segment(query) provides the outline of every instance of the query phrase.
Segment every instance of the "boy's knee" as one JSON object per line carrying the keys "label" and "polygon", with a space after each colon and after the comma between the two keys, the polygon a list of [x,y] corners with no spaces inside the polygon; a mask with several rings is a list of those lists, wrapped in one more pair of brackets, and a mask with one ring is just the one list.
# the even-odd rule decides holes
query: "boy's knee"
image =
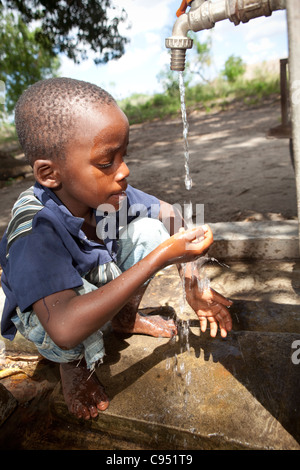
{"label": "boy's knee", "polygon": [[160,220],[156,219],[146,218],[137,218],[128,225],[128,236],[134,243],[138,241],[142,243],[145,242],[150,243],[154,243],[156,246],[166,240],[170,236],[165,227]]}
{"label": "boy's knee", "polygon": [[138,218],[134,220],[126,227],[121,235],[119,242],[119,254],[118,252],[119,265],[122,270],[125,270],[143,258],[152,251],[160,244],[170,237],[170,236],[164,225],[158,219],[144,218]]}

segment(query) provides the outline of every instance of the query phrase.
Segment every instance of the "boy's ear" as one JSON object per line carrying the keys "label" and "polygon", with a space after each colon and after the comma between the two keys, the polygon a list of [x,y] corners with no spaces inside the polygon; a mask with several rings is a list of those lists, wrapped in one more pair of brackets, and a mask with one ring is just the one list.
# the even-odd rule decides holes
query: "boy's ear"
{"label": "boy's ear", "polygon": [[33,168],[34,176],[37,182],[46,187],[51,188],[56,188],[61,184],[60,178],[60,174],[58,170],[57,166],[53,160],[47,160],[39,159],[34,161]]}

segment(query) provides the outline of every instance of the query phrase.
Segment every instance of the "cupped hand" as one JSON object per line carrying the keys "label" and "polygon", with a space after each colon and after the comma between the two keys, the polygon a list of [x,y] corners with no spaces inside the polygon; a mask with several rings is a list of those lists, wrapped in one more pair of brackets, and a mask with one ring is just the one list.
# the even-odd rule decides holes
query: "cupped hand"
{"label": "cupped hand", "polygon": [[206,252],[213,242],[213,235],[209,226],[205,225],[187,230],[181,229],[177,233],[161,244],[162,254],[165,260],[166,265],[177,263],[185,263],[193,261]]}

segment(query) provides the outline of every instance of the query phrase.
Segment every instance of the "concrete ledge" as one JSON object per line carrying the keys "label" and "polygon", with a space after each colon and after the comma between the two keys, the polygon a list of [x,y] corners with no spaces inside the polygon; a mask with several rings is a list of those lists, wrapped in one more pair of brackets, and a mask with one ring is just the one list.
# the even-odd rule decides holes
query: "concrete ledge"
{"label": "concrete ledge", "polygon": [[283,259],[295,259],[299,258],[299,246],[298,221],[294,220],[280,222],[229,222],[213,223],[209,224],[214,234],[214,244],[210,250],[209,255],[219,259],[274,259],[278,260]]}
{"label": "concrete ledge", "polygon": [[[109,337],[106,361],[96,370],[111,399],[109,408],[96,419],[81,423],[81,431],[87,440],[89,433],[99,434],[106,433],[113,437],[127,440],[152,449],[227,450],[258,449],[271,450],[299,450],[299,429],[297,419],[299,408],[298,379],[299,370],[291,361],[291,343],[300,338],[297,334],[249,332],[232,332],[226,340],[219,338],[212,339],[206,334],[199,334],[197,327],[194,333],[190,330],[188,351],[184,342],[135,335],[125,340]],[[59,382],[50,398],[50,406],[54,417],[60,421],[61,426],[78,424],[77,420],[68,412]],[[122,355],[119,360],[115,360],[119,351]]]}

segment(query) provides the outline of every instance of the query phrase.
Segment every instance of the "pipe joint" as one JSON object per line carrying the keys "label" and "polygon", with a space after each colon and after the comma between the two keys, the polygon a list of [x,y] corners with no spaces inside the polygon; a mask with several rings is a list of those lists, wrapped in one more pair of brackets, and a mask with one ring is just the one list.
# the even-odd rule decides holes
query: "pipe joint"
{"label": "pipe joint", "polygon": [[245,23],[252,19],[263,16],[270,16],[272,13],[269,0],[262,0],[258,1],[252,0],[227,0],[228,17],[235,25],[239,25],[240,22]]}
{"label": "pipe joint", "polygon": [[190,11],[179,16],[174,25],[171,38],[166,38],[166,47],[171,49],[171,70],[183,71],[185,67],[185,51],[193,46],[193,41],[187,37],[187,33],[191,30],[195,32],[213,28],[216,22],[228,19],[237,26],[240,22],[245,23],[254,18],[271,15],[273,11],[286,8],[286,0],[218,0],[215,2],[208,0],[193,0]]}

